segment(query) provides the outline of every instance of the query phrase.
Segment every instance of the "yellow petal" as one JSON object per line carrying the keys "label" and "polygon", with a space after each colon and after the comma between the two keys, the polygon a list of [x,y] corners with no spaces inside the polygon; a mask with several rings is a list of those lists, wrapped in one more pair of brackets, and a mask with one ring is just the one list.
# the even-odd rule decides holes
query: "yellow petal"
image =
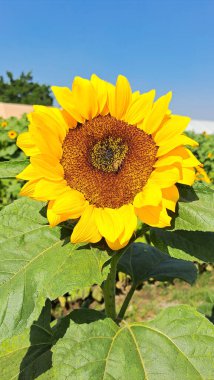
{"label": "yellow petal", "polygon": [[39,148],[42,153],[47,154],[47,153],[51,155],[60,159],[62,154],[62,143],[60,140],[59,136],[49,127],[45,121],[43,116],[39,113],[35,112],[32,112],[31,117],[31,122],[29,126],[29,132],[30,132],[35,143]]}
{"label": "yellow petal", "polygon": [[135,211],[140,220],[149,225],[155,227],[162,228],[170,225],[171,218],[167,213],[166,208],[161,205],[159,206],[146,206],[139,209],[135,209]]}
{"label": "yellow petal", "polygon": [[62,115],[62,116],[70,129],[72,129],[76,127],[77,125],[77,121],[65,110],[64,109],[60,110]]}
{"label": "yellow petal", "polygon": [[126,112],[129,105],[131,101],[132,95],[132,93],[130,85],[126,77],[119,75],[117,79],[116,87],[115,92],[115,114],[111,116],[115,116],[117,119],[121,120],[123,116]]}
{"label": "yellow petal", "polygon": [[80,77],[75,77],[72,86],[72,91],[74,102],[77,108],[81,114],[85,119],[90,120],[95,117],[98,113],[98,104],[97,99],[96,92],[90,80],[85,79]]}
{"label": "yellow petal", "polygon": [[53,207],[52,207],[55,201],[49,201],[47,212],[47,216],[50,226],[53,227],[57,225],[62,222],[67,220],[70,219],[70,215],[68,214],[57,214],[53,211]]}
{"label": "yellow petal", "polygon": [[107,239],[109,241],[113,242],[117,240],[123,231],[124,229],[124,222],[122,218],[118,209],[103,208],[96,208],[95,210],[95,214],[96,224],[99,231],[101,235]]}
{"label": "yellow petal", "polygon": [[181,136],[177,136],[176,139],[174,138],[166,140],[164,145],[159,147],[157,154],[157,157],[159,157],[166,154],[167,153],[177,147],[183,145],[198,146],[198,143],[194,140],[184,135],[179,135]]}
{"label": "yellow petal", "polygon": [[140,208],[147,205],[152,205],[156,206],[160,204],[162,198],[162,194],[159,186],[155,183],[148,181],[146,185],[144,187],[142,191],[135,196],[133,204],[135,208]]}
{"label": "yellow petal", "polygon": [[172,165],[174,163],[182,163],[183,160],[181,156],[172,154],[171,156],[170,152],[167,156],[163,156],[158,159],[153,166],[156,168],[166,166]]}
{"label": "yellow petal", "polygon": [[180,180],[182,178],[181,169],[181,165],[177,164],[173,165],[175,166],[162,167],[155,169],[152,173],[149,180],[161,188],[166,188],[170,187]]}
{"label": "yellow petal", "polygon": [[120,214],[123,221],[124,226],[124,230],[123,231],[119,237],[118,242],[121,246],[121,248],[127,244],[136,229],[137,225],[137,217],[135,213],[133,205],[129,204],[127,205],[125,205],[118,209],[118,211]]}
{"label": "yellow petal", "polygon": [[116,116],[115,97],[115,86],[110,83],[107,83],[107,88],[108,96],[107,103],[110,114],[110,115],[115,117]]}
{"label": "yellow petal", "polygon": [[186,148],[183,148],[183,159],[182,166],[185,167],[196,167],[200,165],[201,165],[200,161],[196,158],[190,150]]}
{"label": "yellow petal", "polygon": [[177,188],[175,185],[169,188],[162,189],[162,195],[163,197],[162,202],[164,207],[174,212],[175,210],[176,204],[179,198],[179,193]]}
{"label": "yellow petal", "polygon": [[51,181],[44,179],[38,179],[40,180],[30,181],[25,184],[21,190],[20,195],[25,196],[27,196],[41,201],[52,200],[56,199],[61,193],[65,191],[66,185],[67,187],[66,181],[59,181],[57,182]]}
{"label": "yellow petal", "polygon": [[86,208],[77,224],[76,225],[71,236],[71,242],[73,243],[88,242],[95,243],[99,241],[102,237],[98,230],[97,225],[96,227],[94,211],[95,210],[94,206],[91,205],[87,207]]}
{"label": "yellow petal", "polygon": [[75,219],[80,217],[88,203],[85,199],[83,194],[76,190],[70,189],[66,189],[66,191],[61,194],[54,202],[52,206],[52,210],[57,214],[70,214],[70,218]]}
{"label": "yellow petal", "polygon": [[153,107],[150,113],[146,117],[143,122],[143,123],[138,125],[138,127],[146,132],[146,133],[151,134],[155,132],[160,125],[162,121],[168,110],[168,106],[172,96],[172,95],[171,91],[165,95],[161,97],[155,102]]}
{"label": "yellow petal", "polygon": [[193,182],[194,183],[196,175],[195,173],[195,169],[190,167],[186,168],[184,168],[186,167],[182,168],[182,180],[181,178],[178,182],[182,184],[186,184],[187,185],[192,186]]}
{"label": "yellow petal", "polygon": [[30,133],[28,132],[24,132],[18,136],[16,143],[19,148],[24,151],[24,153],[28,156],[32,156],[41,153],[40,149],[36,146],[34,141]]}
{"label": "yellow petal", "polygon": [[50,156],[46,154],[43,154],[32,157],[31,158],[31,163],[34,170],[40,175],[41,179],[42,177],[48,179],[56,181],[61,180],[59,181],[63,180],[64,176],[64,171],[62,165],[60,164],[58,160],[55,160]]}
{"label": "yellow petal", "polygon": [[29,180],[33,180],[41,178],[41,174],[36,170],[33,168],[32,164],[29,164],[25,169],[16,176],[17,179]]}
{"label": "yellow petal", "polygon": [[93,74],[91,77],[91,82],[96,92],[97,99],[98,105],[98,110],[101,115],[108,113],[107,109],[106,111],[107,98],[108,94],[107,89],[107,84],[104,80],[100,79],[97,75]]}
{"label": "yellow petal", "polygon": [[82,123],[86,120],[85,119],[80,112],[79,107],[77,110],[76,106],[72,92],[69,88],[65,87],[52,86],[51,88],[58,102],[61,106],[64,109],[76,120],[80,123]]}
{"label": "yellow petal", "polygon": [[129,240],[125,242],[122,245],[121,243],[118,239],[114,242],[111,242],[106,239],[106,242],[111,249],[115,251],[117,251],[123,248],[128,244]]}
{"label": "yellow petal", "polygon": [[133,100],[127,111],[123,119],[128,123],[134,125],[140,123],[145,117],[150,110],[152,106],[155,95],[155,90],[150,90],[152,91],[143,94],[138,97],[133,103]]}
{"label": "yellow petal", "polygon": [[48,205],[47,215],[49,222],[51,226],[55,226],[63,221],[70,219],[76,219],[80,217],[88,204],[85,200],[84,196],[79,192],[75,190],[68,189],[53,201],[50,201]]}
{"label": "yellow petal", "polygon": [[165,141],[173,138],[177,138],[177,135],[179,135],[185,130],[191,119],[188,117],[176,115],[172,115],[171,117],[162,127],[156,134],[154,138],[156,144],[160,146],[165,145]]}
{"label": "yellow petal", "polygon": [[41,123],[43,124],[46,131],[51,132],[55,135],[56,135],[58,139],[62,144],[68,131],[68,125],[63,117],[61,112],[58,108],[42,106],[34,106],[35,113],[39,114],[40,116]]}

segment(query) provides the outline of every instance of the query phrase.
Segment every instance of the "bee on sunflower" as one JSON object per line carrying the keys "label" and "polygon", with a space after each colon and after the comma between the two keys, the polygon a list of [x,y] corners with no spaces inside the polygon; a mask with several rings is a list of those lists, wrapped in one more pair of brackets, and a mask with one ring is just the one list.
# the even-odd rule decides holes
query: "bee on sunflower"
{"label": "bee on sunflower", "polygon": [[64,87],[52,87],[53,92],[62,109],[34,105],[34,111],[28,115],[29,121],[29,131],[19,135],[17,144],[30,158],[30,165],[19,174],[17,178],[29,181],[22,187],[21,195],[48,202],[47,215],[50,225],[54,226],[68,219],[79,219],[71,235],[71,243],[84,242],[96,243],[104,237],[109,247],[115,251],[127,245],[137,227],[137,218],[150,226],[161,227],[170,226],[171,218],[166,210],[174,211],[180,194],[175,183],[192,185],[195,179],[195,169],[200,163],[185,145],[198,146],[196,142],[182,133],[190,121],[189,117],[170,114],[169,107],[172,94],[170,92],[154,101],[155,94],[154,90],[142,94],[138,91],[132,92],[129,82],[124,76],[119,75],[115,86],[92,74],[90,81],[76,76],[71,89]]}

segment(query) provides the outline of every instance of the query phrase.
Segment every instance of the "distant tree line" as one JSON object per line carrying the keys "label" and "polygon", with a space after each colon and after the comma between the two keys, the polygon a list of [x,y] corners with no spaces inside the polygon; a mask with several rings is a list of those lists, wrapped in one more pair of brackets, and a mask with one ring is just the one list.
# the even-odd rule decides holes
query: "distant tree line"
{"label": "distant tree line", "polygon": [[19,78],[15,79],[12,73],[8,71],[6,74],[8,79],[5,81],[4,77],[0,75],[0,102],[11,103],[26,104],[30,104],[32,105],[35,104],[51,106],[53,102],[53,99],[51,95],[51,90],[49,85],[42,85],[33,81],[33,77],[31,72],[26,73],[22,72]]}

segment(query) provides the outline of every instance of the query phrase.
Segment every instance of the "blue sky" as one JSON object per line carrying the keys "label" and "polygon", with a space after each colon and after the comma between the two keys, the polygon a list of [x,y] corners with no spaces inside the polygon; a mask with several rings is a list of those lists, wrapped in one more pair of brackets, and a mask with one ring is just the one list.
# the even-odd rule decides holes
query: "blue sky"
{"label": "blue sky", "polygon": [[88,77],[94,72],[106,80],[114,82],[119,73],[127,76],[134,90],[139,89],[144,92],[155,87],[158,96],[170,90],[174,91],[171,106],[172,112],[188,115],[195,119],[214,120],[214,28],[213,24],[214,6],[214,0],[116,0],[102,0],[68,1],[58,0],[0,0],[1,19],[0,24],[0,75],[4,74],[8,69],[17,76],[23,71],[32,71],[35,81],[55,85],[70,86],[73,77],[77,75]]}

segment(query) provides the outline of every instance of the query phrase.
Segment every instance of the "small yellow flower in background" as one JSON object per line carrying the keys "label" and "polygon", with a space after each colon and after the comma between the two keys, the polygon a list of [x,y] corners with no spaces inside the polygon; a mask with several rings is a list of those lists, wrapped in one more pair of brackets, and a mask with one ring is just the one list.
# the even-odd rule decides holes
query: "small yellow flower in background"
{"label": "small yellow flower in background", "polygon": [[168,107],[172,96],[171,91],[154,102],[155,90],[142,94],[138,91],[133,93],[127,79],[123,76],[119,75],[115,86],[94,75],[89,80],[77,77],[73,81],[72,90],[65,87],[53,87],[52,89],[62,109],[34,105],[34,112],[29,114],[29,131],[18,136],[17,144],[31,159],[31,164],[16,177],[28,181],[22,189],[21,195],[44,201],[49,201],[47,215],[50,225],[54,226],[68,219],[79,219],[71,235],[71,243],[84,242],[97,243],[103,236],[110,248],[117,250],[127,245],[137,226],[137,218],[151,226],[162,228],[171,224],[171,218],[166,210],[174,211],[180,194],[175,183],[192,185],[195,179],[195,169],[200,163],[185,145],[195,146],[199,144],[183,134],[190,120],[188,117],[170,114]]}
{"label": "small yellow flower in background", "polygon": [[17,136],[17,132],[13,130],[9,130],[11,131],[8,131],[8,137],[11,139],[15,139]]}
{"label": "small yellow flower in background", "polygon": [[209,137],[209,136],[205,130],[203,133],[202,131],[202,135],[207,138]]}
{"label": "small yellow flower in background", "polygon": [[2,121],[1,124],[1,125],[4,129],[8,124],[6,121]]}
{"label": "small yellow flower in background", "polygon": [[211,181],[206,172],[202,167],[202,165],[198,166],[196,168],[197,171],[196,176],[196,180],[201,181],[203,181],[207,183],[211,183]]}
{"label": "small yellow flower in background", "polygon": [[213,155],[210,151],[207,156],[209,158],[211,158]]}

